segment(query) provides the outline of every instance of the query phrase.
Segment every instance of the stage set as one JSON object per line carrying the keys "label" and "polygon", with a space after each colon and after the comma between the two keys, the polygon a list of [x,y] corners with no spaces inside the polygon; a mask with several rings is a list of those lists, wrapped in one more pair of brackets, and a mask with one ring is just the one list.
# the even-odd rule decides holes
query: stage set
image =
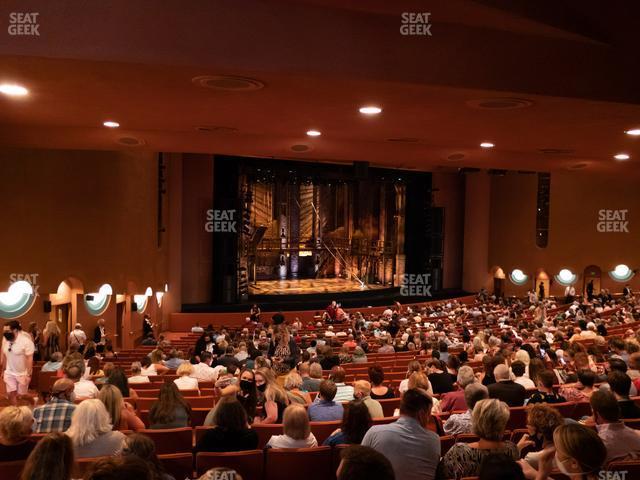
{"label": "stage set", "polygon": [[397,296],[406,273],[433,275],[433,293],[439,292],[442,274],[443,210],[432,206],[431,173],[371,168],[365,161],[348,164],[326,164],[216,156],[214,160],[214,218],[235,218],[234,228],[225,228],[222,221],[213,236],[213,299],[223,305],[278,302],[289,296],[307,296],[318,299],[363,294]]}

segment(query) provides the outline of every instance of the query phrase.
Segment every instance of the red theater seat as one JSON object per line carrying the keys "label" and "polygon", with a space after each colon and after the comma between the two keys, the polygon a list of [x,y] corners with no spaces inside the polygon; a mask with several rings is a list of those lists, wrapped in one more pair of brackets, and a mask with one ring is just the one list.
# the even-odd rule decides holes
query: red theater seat
{"label": "red theater seat", "polygon": [[332,421],[328,422],[310,422],[311,430],[317,441],[318,445],[322,445],[323,442],[336,430],[341,426],[342,421]]}
{"label": "red theater seat", "polygon": [[267,449],[265,457],[265,480],[300,480],[302,476],[306,480],[326,480],[331,478],[335,478],[335,473],[332,469],[332,456],[330,447],[316,447],[318,448],[292,449]]}
{"label": "red theater seat", "polygon": [[383,399],[379,401],[382,407],[384,416],[387,417],[393,417],[395,409],[399,408],[400,402],[400,398],[393,398],[391,399]]}
{"label": "red theater seat", "polygon": [[440,437],[441,451],[441,456],[444,456],[455,443],[456,441],[455,437],[452,435],[446,435]]}
{"label": "red theater seat", "polygon": [[258,436],[258,448],[264,448],[269,440],[273,435],[279,435],[283,434],[283,428],[282,424],[258,424],[251,426],[256,432]]}
{"label": "red theater seat", "polygon": [[190,453],[180,453],[176,454],[166,454],[158,455],[158,458],[166,472],[175,479],[180,480],[194,477],[193,476],[193,455]]}
{"label": "red theater seat", "polygon": [[[230,468],[236,471],[242,476],[243,480],[262,480],[264,475],[264,455],[262,450],[250,450],[252,451],[220,453],[205,453],[201,452],[196,455],[196,475],[199,477],[211,468],[220,467],[225,467]],[[297,476],[302,476],[300,471]],[[181,480],[177,476],[175,480]]]}
{"label": "red theater seat", "polygon": [[0,479],[5,480],[20,480],[20,476],[23,468],[26,462],[23,460],[19,461],[6,461],[0,462]]}
{"label": "red theater seat", "polygon": [[141,430],[137,432],[146,435],[153,440],[156,446],[156,454],[167,454],[187,452],[192,452],[193,432],[192,428],[188,427],[187,428],[147,430]]}

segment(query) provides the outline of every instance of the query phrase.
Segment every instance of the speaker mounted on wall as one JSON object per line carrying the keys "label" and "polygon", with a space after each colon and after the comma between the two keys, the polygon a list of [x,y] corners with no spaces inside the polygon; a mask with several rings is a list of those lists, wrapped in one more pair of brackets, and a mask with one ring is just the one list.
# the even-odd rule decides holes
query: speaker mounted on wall
{"label": "speaker mounted on wall", "polygon": [[52,305],[51,301],[47,300],[44,300],[43,303],[43,307],[44,313],[50,313],[52,310]]}

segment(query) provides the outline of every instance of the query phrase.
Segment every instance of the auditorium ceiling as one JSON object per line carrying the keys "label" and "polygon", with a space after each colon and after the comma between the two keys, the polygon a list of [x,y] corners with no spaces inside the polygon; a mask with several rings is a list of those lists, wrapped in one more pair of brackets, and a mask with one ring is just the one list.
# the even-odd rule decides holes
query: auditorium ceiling
{"label": "auditorium ceiling", "polygon": [[[410,169],[454,171],[462,167],[535,171],[579,170],[633,174],[640,159],[640,136],[625,135],[626,130],[640,128],[640,63],[638,59],[640,2],[581,0],[296,0],[200,0],[156,2],[120,0],[106,2],[5,0],[0,8],[4,26],[11,22],[10,12],[37,12],[38,35],[11,35],[5,27],[0,36],[0,83],[20,84],[30,90],[25,97],[0,96],[0,146],[8,147],[91,149],[140,149],[175,152],[200,152],[338,162],[369,161],[373,165]],[[358,108],[373,105],[382,108],[380,115],[362,115]],[[120,128],[103,127],[106,120],[118,121]],[[625,162],[613,159],[620,152],[632,157]],[[310,129],[321,131],[321,136],[306,136]],[[482,141],[496,145],[492,148],[480,148]]]}

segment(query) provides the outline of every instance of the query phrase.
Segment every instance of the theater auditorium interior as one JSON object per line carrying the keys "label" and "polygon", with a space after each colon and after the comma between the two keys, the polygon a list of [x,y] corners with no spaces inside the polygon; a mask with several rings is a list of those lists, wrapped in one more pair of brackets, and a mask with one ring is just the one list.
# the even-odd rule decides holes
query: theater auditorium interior
{"label": "theater auditorium interior", "polygon": [[640,480],[640,275],[639,177],[640,121],[639,3],[629,0],[223,0],[153,1],[5,0],[0,3],[0,316],[3,328],[0,352],[0,480],[504,480]]}

